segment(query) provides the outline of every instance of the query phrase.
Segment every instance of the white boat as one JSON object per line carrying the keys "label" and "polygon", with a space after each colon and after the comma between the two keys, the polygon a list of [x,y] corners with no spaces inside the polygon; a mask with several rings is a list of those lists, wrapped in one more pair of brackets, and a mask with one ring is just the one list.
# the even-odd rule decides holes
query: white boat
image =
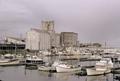
{"label": "white boat", "polygon": [[0,59],[0,64],[2,63],[6,63],[11,61],[8,59]]}
{"label": "white boat", "polygon": [[47,66],[41,65],[43,66],[38,66],[38,70],[41,71],[51,72],[55,72],[56,70],[56,68],[51,66]]}
{"label": "white boat", "polygon": [[57,71],[56,70],[55,66],[50,65],[52,64],[46,63],[44,64],[46,65],[38,65],[38,70],[41,71],[53,72]]}
{"label": "white boat", "polygon": [[11,65],[15,65],[19,64],[19,60],[14,57],[14,55],[7,54],[1,57],[0,58],[0,66],[6,66]]}
{"label": "white boat", "polygon": [[46,65],[38,65],[38,70],[41,71],[54,72],[56,72],[56,66],[60,64],[60,63],[64,63],[61,61],[54,61],[54,63],[53,64],[47,63],[44,64]]}
{"label": "white boat", "polygon": [[6,59],[15,59],[15,55],[11,54],[5,54],[4,57]]}
{"label": "white boat", "polygon": [[101,70],[97,70],[94,68],[89,68],[85,69],[87,70],[87,75],[99,75],[106,74],[111,72],[111,69],[102,70],[101,72]]}
{"label": "white boat", "polygon": [[60,63],[60,64],[56,66],[56,71],[59,72],[80,72],[81,71],[81,67],[80,66],[76,66],[65,63]]}
{"label": "white boat", "polygon": [[103,58],[99,55],[94,55],[90,56],[90,59],[101,59]]}
{"label": "white boat", "polygon": [[19,60],[17,60],[15,61],[3,62],[0,63],[0,66],[8,66],[15,65],[19,65],[20,64]]}
{"label": "white boat", "polygon": [[112,58],[103,58],[98,62],[96,64],[96,70],[102,70],[109,69],[113,68],[113,63],[111,59]]}
{"label": "white boat", "polygon": [[15,65],[19,64],[19,60],[7,59],[0,59],[0,66],[4,66],[11,65]]}
{"label": "white boat", "polygon": [[110,73],[112,68],[113,68],[113,64],[110,58],[103,58],[98,62],[97,62],[94,68],[88,68],[86,69],[87,73],[87,75],[98,75],[103,74]]}
{"label": "white boat", "polygon": [[29,65],[30,64],[43,64],[44,63],[43,60],[44,59],[42,59],[37,56],[27,56],[25,63]]}

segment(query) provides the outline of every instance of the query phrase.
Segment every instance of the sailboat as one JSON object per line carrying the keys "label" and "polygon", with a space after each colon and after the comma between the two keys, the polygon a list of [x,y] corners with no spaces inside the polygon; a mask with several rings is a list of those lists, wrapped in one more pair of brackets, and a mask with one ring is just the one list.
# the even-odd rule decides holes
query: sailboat
{"label": "sailboat", "polygon": [[[37,66],[39,71],[54,72],[56,72],[56,68],[57,67],[53,66],[53,62],[50,62],[52,58],[52,56],[51,56],[47,58],[51,58],[50,59],[47,63],[46,61],[44,65],[39,65]],[[52,52],[51,53],[52,55]]]}
{"label": "sailboat", "polygon": [[67,72],[80,72],[81,70],[81,66],[79,65],[68,64],[67,62],[60,62],[62,63],[58,62],[60,63],[56,66],[56,71],[59,72],[64,72],[62,73]]}
{"label": "sailboat", "polygon": [[[52,60],[53,51],[52,51],[52,43],[53,41],[52,41],[52,36],[50,35],[50,46],[51,46],[49,57],[50,56],[50,60],[49,60],[50,61],[45,63],[44,65],[38,65],[38,69],[39,71],[55,72],[56,71],[56,67],[55,66],[54,67],[52,62],[50,63],[51,60]],[[39,48],[41,47],[39,46]],[[40,42],[39,42],[40,43]],[[40,44],[39,45],[40,45]]]}
{"label": "sailboat", "polygon": [[[55,61],[53,64],[52,60],[51,62],[52,56],[48,57],[49,60],[48,61],[47,63],[46,61],[44,65],[39,65],[37,66],[39,71],[52,72],[56,72]],[[51,59],[49,59],[49,58],[50,58]]]}

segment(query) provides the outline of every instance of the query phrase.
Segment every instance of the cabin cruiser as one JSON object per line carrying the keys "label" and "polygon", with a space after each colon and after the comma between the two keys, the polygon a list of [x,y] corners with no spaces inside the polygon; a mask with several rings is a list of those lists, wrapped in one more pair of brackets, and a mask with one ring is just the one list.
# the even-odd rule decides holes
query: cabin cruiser
{"label": "cabin cruiser", "polygon": [[35,55],[33,56],[28,55],[26,58],[25,63],[28,65],[41,64],[45,63],[42,61],[44,60],[39,57]]}
{"label": "cabin cruiser", "polygon": [[113,64],[111,60],[111,58],[103,58],[98,62],[97,62],[94,68],[89,68],[85,69],[87,70],[87,75],[99,75],[103,74],[110,73],[112,68],[113,68]]}

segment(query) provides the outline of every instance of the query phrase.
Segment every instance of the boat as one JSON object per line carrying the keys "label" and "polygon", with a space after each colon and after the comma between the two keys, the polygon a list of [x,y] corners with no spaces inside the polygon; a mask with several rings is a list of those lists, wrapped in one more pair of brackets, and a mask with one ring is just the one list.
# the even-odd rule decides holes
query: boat
{"label": "boat", "polygon": [[111,58],[103,58],[98,62],[97,62],[94,68],[88,68],[86,69],[87,73],[87,75],[100,75],[108,73],[110,73],[112,68],[113,68],[113,64],[111,60]]}
{"label": "boat", "polygon": [[19,65],[19,60],[6,59],[0,59],[0,66],[4,66],[15,65]]}
{"label": "boat", "polygon": [[88,68],[87,71],[87,75],[100,75],[110,73],[112,71],[110,69],[102,70],[103,71],[97,70],[94,68]]}
{"label": "boat", "polygon": [[56,69],[54,65],[53,67],[53,65],[49,63],[45,63],[44,65],[38,65],[38,70],[41,71],[52,72],[56,72]]}
{"label": "boat", "polygon": [[78,66],[73,65],[65,63],[60,63],[60,64],[56,66],[56,72],[64,72],[62,73],[67,72],[80,72],[81,70],[81,66],[78,65]]}
{"label": "boat", "polygon": [[26,65],[35,65],[40,64],[44,64],[43,59],[42,59],[39,57],[35,55],[33,56],[27,56],[25,62]]}
{"label": "boat", "polygon": [[7,63],[11,61],[8,59],[0,59],[0,64],[3,63]]}
{"label": "boat", "polygon": [[7,54],[5,55],[0,57],[0,66],[6,66],[15,65],[19,65],[20,64],[19,60],[14,57],[14,55]]}
{"label": "boat", "polygon": [[60,63],[64,63],[62,61],[58,60],[54,61],[53,63],[47,62],[43,65],[38,65],[38,70],[41,71],[52,72],[56,72],[56,66],[60,64]]}
{"label": "boat", "polygon": [[20,65],[20,64],[19,60],[15,60],[17,61],[9,61],[7,62],[3,61],[5,62],[0,62],[0,66],[11,66],[16,65]]}
{"label": "boat", "polygon": [[92,55],[88,58],[93,59],[101,59],[103,58],[99,55]]}
{"label": "boat", "polygon": [[[67,63],[68,62],[58,61],[58,62],[56,62],[56,72],[60,72],[60,73],[71,73],[72,72],[72,73],[79,73],[81,71],[81,66],[80,65],[74,65],[72,63],[71,64]],[[72,50],[69,50],[68,55],[70,55],[70,56],[68,56],[70,59],[72,58],[73,54],[72,54]],[[79,63],[79,60],[77,55],[77,59]],[[60,55],[59,58],[60,58]],[[72,48],[72,47],[71,47]],[[72,56],[71,55],[72,55]],[[55,64],[54,64],[55,65]]]}
{"label": "boat", "polygon": [[43,65],[41,66],[42,65],[38,66],[38,70],[41,71],[52,72],[56,72],[56,71],[55,67],[49,66],[45,66]]}

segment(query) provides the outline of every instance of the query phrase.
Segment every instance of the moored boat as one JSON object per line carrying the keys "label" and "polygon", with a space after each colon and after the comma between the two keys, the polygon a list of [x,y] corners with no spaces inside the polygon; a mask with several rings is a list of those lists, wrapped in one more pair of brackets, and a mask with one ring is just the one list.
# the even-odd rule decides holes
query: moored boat
{"label": "moored boat", "polygon": [[7,59],[0,59],[0,66],[4,66],[13,65],[18,65],[20,63],[19,60],[15,60]]}
{"label": "moored boat", "polygon": [[109,69],[104,70],[100,71],[102,70],[97,70],[94,68],[87,68],[86,71],[87,71],[87,75],[100,75],[110,73],[112,71]]}
{"label": "moored boat", "polygon": [[50,63],[46,63],[43,65],[38,65],[38,70],[41,71],[52,72],[56,72],[56,66],[57,66],[61,63],[63,62],[61,61],[54,61],[51,65]]}
{"label": "moored boat", "polygon": [[56,71],[59,72],[80,72],[81,71],[81,67],[79,66],[72,65],[65,63],[60,63],[60,64],[56,66]]}
{"label": "moored boat", "polygon": [[30,65],[43,64],[44,62],[42,61],[44,60],[37,56],[28,56],[25,61],[26,65]]}
{"label": "moored boat", "polygon": [[55,72],[56,71],[55,67],[49,66],[45,66],[43,65],[41,66],[42,65],[38,66],[38,70],[41,71],[51,72]]}
{"label": "moored boat", "polygon": [[108,73],[110,73],[112,68],[113,68],[113,64],[110,58],[103,58],[98,62],[97,62],[94,68],[88,68],[86,69],[87,73],[87,75],[100,75]]}
{"label": "moored boat", "polygon": [[8,59],[0,59],[0,64],[3,63],[7,63],[11,61]]}

